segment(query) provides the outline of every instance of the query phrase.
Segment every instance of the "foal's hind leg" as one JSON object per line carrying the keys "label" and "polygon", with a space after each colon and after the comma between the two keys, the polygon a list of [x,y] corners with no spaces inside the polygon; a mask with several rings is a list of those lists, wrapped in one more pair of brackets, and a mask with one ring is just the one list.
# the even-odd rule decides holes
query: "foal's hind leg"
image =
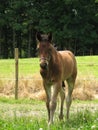
{"label": "foal's hind leg", "polygon": [[68,93],[66,99],[66,105],[67,109],[66,118],[69,119],[69,112],[72,100],[72,94],[74,87],[74,83],[76,82],[71,79],[69,79],[67,80],[68,86]]}
{"label": "foal's hind leg", "polygon": [[62,82],[62,87],[60,92],[61,104],[60,112],[59,119],[62,120],[63,118],[63,108],[65,97],[65,88],[64,90],[65,86],[64,82]]}

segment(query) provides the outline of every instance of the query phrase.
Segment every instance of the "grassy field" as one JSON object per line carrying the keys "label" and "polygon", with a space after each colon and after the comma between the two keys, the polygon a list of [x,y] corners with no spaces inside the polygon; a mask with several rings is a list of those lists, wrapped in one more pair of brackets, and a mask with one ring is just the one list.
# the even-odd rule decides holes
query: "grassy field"
{"label": "grassy field", "polygon": [[[78,66],[78,75],[80,76],[87,77],[85,76],[89,77],[98,78],[98,56],[82,56],[84,57],[80,56],[82,57],[76,57]],[[39,73],[39,59],[37,58],[30,58],[28,59],[19,59],[19,75],[20,77],[25,76],[23,77],[27,76],[26,77],[34,74],[35,73]],[[0,60],[0,78],[11,78],[15,77],[15,61],[13,59],[9,59],[7,60]]]}
{"label": "grassy field", "polygon": [[[46,110],[45,103],[41,101],[33,100],[21,99],[16,101],[13,99],[0,98],[0,130],[48,130],[47,119],[47,114]],[[60,122],[58,119],[58,115],[59,107],[57,106],[56,112],[55,114],[54,123],[50,128],[50,130],[89,130],[98,130],[98,100],[94,101],[74,101],[71,108],[70,113],[70,120],[68,121],[67,122],[65,118],[63,119],[65,120]],[[64,106],[64,116],[66,111],[66,110]]]}
{"label": "grassy field", "polygon": [[79,56],[81,57],[76,57],[78,66],[78,75],[81,76],[81,75],[85,77],[87,76],[89,78],[93,77],[94,78],[98,78],[98,56]]}
{"label": "grassy field", "polygon": [[[48,130],[47,119],[47,113],[45,105],[46,104],[42,101],[27,99],[20,99],[15,101],[14,99],[10,98],[1,98],[0,96],[0,130]],[[64,121],[61,122],[58,120],[59,106],[57,106],[54,122],[56,122],[51,126],[50,130],[98,130],[98,100],[94,101],[74,101],[71,108],[70,113],[70,119],[68,122],[64,117]],[[87,80],[97,79],[96,81],[96,85],[97,87],[98,75],[98,56],[86,56],[82,57],[76,57],[78,65],[78,78],[83,79],[83,78],[87,78]],[[3,92],[8,91],[7,88],[12,86],[11,90],[11,94],[13,91],[13,85],[15,74],[15,62],[12,58],[7,60],[0,60],[0,91],[2,91],[2,84],[6,83],[6,87],[5,85]],[[28,59],[19,59],[19,78],[24,77],[28,78],[33,76],[31,75],[39,74],[39,59],[37,58],[32,58]],[[22,87],[22,92],[24,88],[25,91],[26,90],[26,86],[31,89],[32,84],[30,82],[30,85],[26,79],[23,83],[21,80],[20,86]],[[95,80],[94,82],[90,82],[89,84],[85,82],[87,85],[95,84]],[[66,105],[64,108],[64,116],[66,112]],[[13,80],[13,82],[7,81],[7,79],[9,80]],[[10,93],[10,89],[9,91],[8,95]],[[38,85],[38,80],[37,83]]]}
{"label": "grassy field", "polygon": [[[39,59],[37,58],[30,58],[28,59],[19,59],[19,76],[21,77],[22,76],[26,76],[31,75],[35,73],[39,72]],[[0,78],[14,78],[15,76],[15,60],[13,59],[8,59],[6,60],[0,60]]]}

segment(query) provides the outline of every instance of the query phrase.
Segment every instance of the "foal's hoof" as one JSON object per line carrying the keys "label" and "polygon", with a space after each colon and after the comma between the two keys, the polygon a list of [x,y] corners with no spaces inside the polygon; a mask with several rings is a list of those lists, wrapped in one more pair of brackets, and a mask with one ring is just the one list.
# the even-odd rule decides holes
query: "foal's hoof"
{"label": "foal's hoof", "polygon": [[52,122],[50,122],[49,121],[48,126],[50,126],[54,123]]}
{"label": "foal's hoof", "polygon": [[59,119],[62,120],[63,120],[63,115],[59,115]]}
{"label": "foal's hoof", "polygon": [[48,130],[51,130],[51,126],[53,125],[53,122],[49,122],[48,125]]}

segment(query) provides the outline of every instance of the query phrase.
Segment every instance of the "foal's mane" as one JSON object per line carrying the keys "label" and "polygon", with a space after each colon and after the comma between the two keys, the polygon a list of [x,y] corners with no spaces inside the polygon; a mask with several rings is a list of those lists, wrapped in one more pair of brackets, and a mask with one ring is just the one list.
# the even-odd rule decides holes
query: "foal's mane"
{"label": "foal's mane", "polygon": [[50,43],[51,54],[51,58],[49,64],[49,68],[48,72],[49,78],[52,80],[50,81],[55,81],[59,80],[60,76],[62,73],[61,73],[60,60],[59,62],[60,59],[59,54],[55,47],[51,44]]}
{"label": "foal's mane", "polygon": [[58,52],[55,47],[51,44],[50,43],[51,55],[52,59],[54,63],[58,61],[56,61],[57,59],[57,54]]}

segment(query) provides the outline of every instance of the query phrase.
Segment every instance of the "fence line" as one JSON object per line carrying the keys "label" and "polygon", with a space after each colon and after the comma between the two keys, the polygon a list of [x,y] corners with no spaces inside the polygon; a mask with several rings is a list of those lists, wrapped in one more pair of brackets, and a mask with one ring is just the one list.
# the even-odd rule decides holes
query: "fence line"
{"label": "fence line", "polygon": [[[42,79],[37,77],[37,79],[33,79],[33,77],[31,78],[24,78],[20,77],[20,79],[18,76],[18,81],[21,80],[40,80]],[[89,78],[79,78],[79,80],[85,80],[90,81],[94,81],[98,80],[98,78],[91,78],[93,79]],[[0,78],[0,80],[12,80],[16,81],[16,79],[14,78]],[[78,81],[78,78],[77,79]]]}
{"label": "fence line", "polygon": [[[14,79],[12,76],[8,78],[9,77],[0,77],[0,80],[11,80],[12,81],[13,80],[15,84],[15,99],[18,99],[18,84],[20,80],[31,80],[35,81],[33,80],[40,80],[42,79],[38,77],[35,79],[36,78],[33,79],[33,74],[31,75],[30,73],[30,76],[28,77],[24,76],[26,77],[22,77],[22,75],[20,78],[19,73],[19,66],[22,67],[20,66],[26,65],[24,64],[30,64],[30,67],[32,64],[32,67],[35,63],[35,66],[37,64],[38,66],[38,62],[37,61],[33,61],[36,59],[33,59],[32,63],[31,61],[28,63],[29,62],[20,63],[19,65],[18,53],[18,48],[15,48],[15,60],[16,61],[12,62],[11,66],[12,65],[16,67],[13,67],[13,69],[11,72],[12,75],[12,72],[14,76],[15,74]],[[86,63],[82,62],[77,62],[78,66],[83,66],[84,65],[93,67],[94,66],[98,66],[98,64],[91,62],[93,63],[84,62]],[[98,75],[97,78],[91,77],[84,78],[86,77],[83,78],[79,77],[81,78],[77,78],[77,80],[86,81],[98,81]],[[10,63],[6,64],[5,62],[6,67],[8,65],[9,65],[11,64]],[[24,71],[23,67],[22,68]],[[33,67],[32,68],[33,71]],[[31,72],[31,70],[29,71]],[[2,69],[2,66],[1,67]],[[10,68],[12,69],[11,67]]]}

